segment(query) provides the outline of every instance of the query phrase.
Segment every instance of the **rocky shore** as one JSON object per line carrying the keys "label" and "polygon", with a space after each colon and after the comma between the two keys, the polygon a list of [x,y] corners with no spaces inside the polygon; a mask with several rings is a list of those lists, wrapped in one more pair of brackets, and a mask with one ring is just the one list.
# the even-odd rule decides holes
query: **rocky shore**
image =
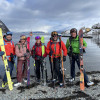
{"label": "rocky shore", "polygon": [[[50,83],[46,83],[48,84],[44,86],[42,82],[40,83],[36,83],[35,81],[35,77],[31,75],[31,83],[28,87],[24,82],[22,86],[18,87],[13,87],[15,88],[11,91],[9,91],[8,87],[4,88],[0,88],[0,100],[100,100],[100,72],[98,71],[93,71],[91,72],[87,72],[88,75],[90,80],[94,82],[95,84],[93,86],[87,87],[86,85],[85,90],[86,91],[80,91],[79,82],[79,73],[76,74],[76,78],[75,82],[71,83],[68,81],[69,75],[66,75],[65,82],[65,86],[64,88],[60,88],[58,84],[59,83],[55,83],[55,88],[53,88],[53,84],[49,82]],[[16,82],[16,77],[13,77],[12,80],[14,82]],[[1,87],[1,83],[2,79],[0,79],[0,85]]]}

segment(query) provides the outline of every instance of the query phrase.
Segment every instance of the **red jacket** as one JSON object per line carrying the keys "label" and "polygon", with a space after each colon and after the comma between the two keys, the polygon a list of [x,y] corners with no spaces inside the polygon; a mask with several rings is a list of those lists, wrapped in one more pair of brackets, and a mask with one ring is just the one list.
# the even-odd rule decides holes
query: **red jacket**
{"label": "red jacket", "polygon": [[[53,57],[57,58],[61,56],[61,49],[60,42],[56,42],[55,44],[52,40],[50,40],[47,45],[46,53],[50,56],[49,54],[50,52],[52,49],[53,54],[52,52],[52,57]],[[61,41],[61,42],[63,53],[64,56],[67,56],[67,50],[65,45],[63,41]],[[50,47],[51,49],[50,51]]]}
{"label": "red jacket", "polygon": [[[33,54],[33,50],[35,50],[35,55],[38,56],[42,56],[42,47],[41,49],[42,44],[40,42],[40,46],[39,44],[38,46],[36,42],[35,44],[32,48],[32,56]],[[46,50],[46,45],[45,47],[45,52],[43,56],[44,57],[48,56],[47,55]],[[37,57],[34,58],[37,59]]]}
{"label": "red jacket", "polygon": [[[10,58],[9,55],[10,57],[11,53],[14,55],[15,55],[15,49],[14,42],[12,41],[7,41],[4,36],[4,42],[6,55],[7,56]],[[1,52],[1,48],[0,46],[0,50]]]}

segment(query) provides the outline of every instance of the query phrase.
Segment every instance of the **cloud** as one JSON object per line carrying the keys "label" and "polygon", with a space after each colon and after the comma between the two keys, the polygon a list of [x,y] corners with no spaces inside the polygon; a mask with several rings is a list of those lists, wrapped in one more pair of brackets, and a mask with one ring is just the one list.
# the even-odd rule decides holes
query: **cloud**
{"label": "cloud", "polygon": [[93,0],[72,0],[0,0],[0,18],[8,27],[12,31],[31,31],[29,30],[38,31],[50,31],[57,30],[68,29],[72,27],[74,27],[79,28],[83,26],[90,27],[94,24],[99,22],[100,18],[100,12],[99,14],[100,5],[99,7],[100,1],[98,0],[96,0],[96,2]]}

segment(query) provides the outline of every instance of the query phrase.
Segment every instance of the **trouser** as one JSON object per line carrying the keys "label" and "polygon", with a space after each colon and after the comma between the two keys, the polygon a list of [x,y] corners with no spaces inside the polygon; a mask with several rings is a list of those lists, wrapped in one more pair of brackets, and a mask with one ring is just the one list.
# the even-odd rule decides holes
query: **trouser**
{"label": "trouser", "polygon": [[[80,61],[79,54],[74,54],[72,55],[71,68],[71,77],[74,78],[75,78],[75,60],[77,64],[79,69],[80,69]],[[88,76],[87,75],[85,71],[85,68],[83,71],[84,75],[84,79],[85,83],[89,82]]]}
{"label": "trouser", "polygon": [[[42,73],[43,71],[43,65],[41,61],[39,60],[35,60],[36,70],[36,75],[37,79],[40,79],[40,66],[41,68]],[[43,72],[42,74],[42,79],[43,77]]]}
{"label": "trouser", "polygon": [[[12,76],[12,72],[14,67],[14,63],[10,61],[8,61],[8,66],[10,70],[10,76]],[[6,73],[4,75],[3,82],[6,83],[7,82],[7,78]]]}
{"label": "trouser", "polygon": [[[53,77],[53,78],[57,78],[58,77],[59,82],[62,83],[63,79],[63,77],[61,72],[60,61],[60,57],[58,58],[53,58],[53,63],[51,69],[52,72],[54,76]],[[51,61],[51,63],[52,63],[52,62]]]}
{"label": "trouser", "polygon": [[53,68],[51,60],[51,57],[49,57],[50,66],[52,78],[53,80],[53,73],[54,75]]}
{"label": "trouser", "polygon": [[18,82],[22,82],[23,77],[24,78],[27,78],[27,61],[25,60],[18,60],[17,63],[17,80]]}

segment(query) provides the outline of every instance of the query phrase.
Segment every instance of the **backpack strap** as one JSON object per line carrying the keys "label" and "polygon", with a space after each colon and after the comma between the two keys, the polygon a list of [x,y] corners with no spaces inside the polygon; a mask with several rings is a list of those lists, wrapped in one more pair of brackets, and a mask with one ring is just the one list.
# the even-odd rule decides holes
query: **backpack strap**
{"label": "backpack strap", "polygon": [[19,51],[20,49],[20,45],[19,44],[15,44],[15,46],[18,46]]}

